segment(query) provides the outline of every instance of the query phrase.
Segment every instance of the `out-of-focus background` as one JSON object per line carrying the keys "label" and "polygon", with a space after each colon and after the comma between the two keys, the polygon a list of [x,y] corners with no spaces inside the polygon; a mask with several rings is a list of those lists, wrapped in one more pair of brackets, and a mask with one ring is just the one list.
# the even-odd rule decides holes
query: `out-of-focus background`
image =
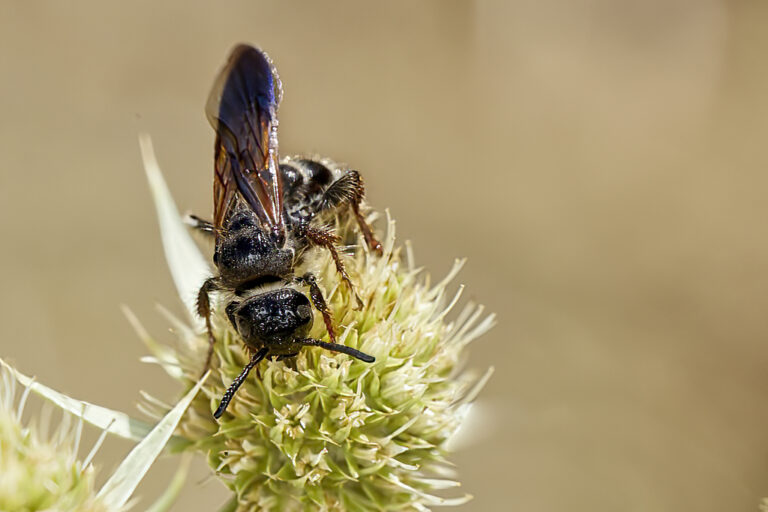
{"label": "out-of-focus background", "polygon": [[[0,355],[46,383],[82,399],[133,412],[139,387],[171,401],[178,390],[157,368],[139,363],[144,352],[118,306],[128,304],[152,333],[171,339],[156,302],[181,312],[164,260],[137,144],[137,133],[149,132],[179,206],[207,215],[211,208],[212,134],[202,111],[209,88],[232,45],[242,41],[264,46],[277,63],[285,88],[280,127],[281,151],[320,153],[351,164],[365,175],[372,205],[393,211],[401,238],[414,240],[418,261],[439,277],[459,255],[470,259],[460,278],[471,296],[499,314],[499,326],[473,347],[469,365],[482,369],[493,363],[497,371],[480,398],[479,441],[454,456],[465,491],[476,496],[463,510],[588,511],[755,510],[768,491],[768,274],[768,142],[768,3],[706,0],[330,2],[61,1],[0,3]],[[228,493],[198,464],[177,510],[215,510]],[[143,487],[144,506],[160,491],[175,467],[169,459],[158,464]],[[130,444],[110,440],[99,460],[124,454]]]}

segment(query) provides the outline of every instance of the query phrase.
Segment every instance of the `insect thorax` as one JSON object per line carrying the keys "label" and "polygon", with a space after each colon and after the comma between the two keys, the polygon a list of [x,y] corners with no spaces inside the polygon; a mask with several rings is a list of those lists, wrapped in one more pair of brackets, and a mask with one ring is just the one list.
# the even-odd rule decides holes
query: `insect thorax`
{"label": "insect thorax", "polygon": [[223,233],[217,239],[214,261],[219,270],[220,278],[225,285],[233,288],[237,291],[268,283],[289,276],[292,272],[294,251],[288,244],[278,247],[270,236],[261,226],[253,213],[245,209],[240,209],[225,224]]}

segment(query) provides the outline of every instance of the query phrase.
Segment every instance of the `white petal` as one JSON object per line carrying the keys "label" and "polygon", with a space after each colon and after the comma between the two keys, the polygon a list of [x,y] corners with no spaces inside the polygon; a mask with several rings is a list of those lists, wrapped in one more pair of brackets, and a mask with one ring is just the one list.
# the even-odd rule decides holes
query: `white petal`
{"label": "white petal", "polygon": [[167,262],[179,295],[188,311],[190,319],[200,331],[205,327],[203,321],[196,313],[196,298],[201,285],[212,273],[210,267],[189,233],[179,214],[170,192],[164,180],[153,150],[151,139],[148,134],[141,134],[139,138],[143,161],[157,211],[162,241]]}
{"label": "white petal", "polygon": [[181,379],[184,375],[174,350],[155,341],[144,328],[138,319],[127,306],[122,306],[123,312],[139,337],[144,343],[147,348],[155,357],[141,357],[141,362],[152,362],[160,365],[167,374],[176,379]]}
{"label": "white petal", "polygon": [[199,391],[209,372],[203,377],[153,429],[142,441],[135,446],[100,490],[96,497],[101,499],[108,509],[119,509],[125,505],[152,464],[163,450],[186,410]]}
{"label": "white petal", "polygon": [[453,452],[464,450],[482,441],[486,441],[491,438],[495,434],[496,427],[498,420],[497,415],[493,413],[493,408],[486,403],[471,402],[460,405],[455,413],[463,417],[457,429],[447,440],[444,446],[446,450]]}

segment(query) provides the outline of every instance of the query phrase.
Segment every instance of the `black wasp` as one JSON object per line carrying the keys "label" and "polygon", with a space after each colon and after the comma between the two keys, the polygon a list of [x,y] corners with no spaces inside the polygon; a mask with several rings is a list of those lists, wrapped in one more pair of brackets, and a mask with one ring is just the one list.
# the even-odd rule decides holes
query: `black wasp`
{"label": "black wasp", "polygon": [[[213,223],[191,216],[193,226],[215,236],[214,262],[219,274],[206,280],[199,291],[197,306],[199,315],[205,319],[210,346],[204,368],[209,366],[215,340],[212,332],[210,292],[226,291],[233,297],[226,307],[227,316],[252,354],[250,361],[225,393],[214,417],[219,418],[252,368],[266,357],[282,359],[296,355],[303,346],[313,346],[344,353],[369,363],[374,361],[374,357],[337,343],[329,310],[313,274],[295,275],[293,270],[302,260],[307,249],[315,246],[330,251],[338,272],[360,304],[336,248],[339,238],[330,230],[313,221],[318,214],[350,208],[368,245],[380,254],[381,247],[359,210],[364,193],[362,178],[357,171],[332,168],[317,160],[294,158],[278,161],[277,110],[282,94],[280,79],[268,56],[261,50],[240,44],[232,52],[227,63],[216,80],[206,108],[207,115],[216,132],[214,166],[214,206]],[[313,322],[312,305],[322,314],[331,343],[306,337]]]}

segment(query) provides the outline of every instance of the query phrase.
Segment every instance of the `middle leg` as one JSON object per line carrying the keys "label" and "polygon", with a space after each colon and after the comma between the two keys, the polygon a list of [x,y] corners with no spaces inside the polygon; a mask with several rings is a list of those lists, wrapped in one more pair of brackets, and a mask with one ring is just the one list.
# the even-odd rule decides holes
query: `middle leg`
{"label": "middle leg", "polygon": [[207,354],[202,374],[204,374],[209,369],[214,347],[215,339],[212,331],[211,316],[212,311],[211,307],[209,294],[218,288],[215,276],[206,280],[201,287],[198,293],[197,302],[197,312],[200,317],[204,318],[205,322],[209,345]]}
{"label": "middle leg", "polygon": [[311,243],[329,250],[334,261],[337,271],[348,286],[350,291],[356,298],[358,309],[362,309],[363,305],[362,301],[357,294],[344,265],[336,249],[335,245],[339,240],[338,236],[328,229],[305,226],[302,232]]}

